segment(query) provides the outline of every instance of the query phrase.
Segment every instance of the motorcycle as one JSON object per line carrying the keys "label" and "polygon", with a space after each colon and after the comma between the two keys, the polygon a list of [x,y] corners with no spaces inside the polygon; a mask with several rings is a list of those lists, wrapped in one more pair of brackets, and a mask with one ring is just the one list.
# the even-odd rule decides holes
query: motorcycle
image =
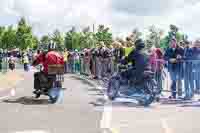
{"label": "motorcycle", "polygon": [[[63,75],[64,69],[62,65],[59,67],[61,68],[57,67],[59,68],[55,68],[59,70],[53,70],[55,71],[50,73],[46,76],[48,77],[43,77],[43,82],[40,82],[40,89],[36,91],[32,92],[34,93],[36,98],[38,98],[42,95],[44,95],[48,96],[50,101],[52,104],[56,103],[63,98],[64,92],[62,91],[66,89],[62,87],[62,83],[64,82],[64,73]],[[62,69],[61,72],[59,69]],[[41,68],[40,71],[42,70]]]}
{"label": "motorcycle", "polygon": [[159,89],[154,78],[154,73],[148,70],[144,71],[143,75],[141,75],[142,77],[143,78],[139,81],[135,80],[129,81],[121,76],[121,73],[122,71],[128,69],[123,67],[124,68],[119,68],[120,71],[118,72],[112,77],[111,78],[108,83],[107,94],[108,98],[112,101],[119,97],[134,99],[134,100],[138,101],[139,105],[145,106],[149,106],[154,100],[159,100],[159,96],[161,93],[160,87]]}

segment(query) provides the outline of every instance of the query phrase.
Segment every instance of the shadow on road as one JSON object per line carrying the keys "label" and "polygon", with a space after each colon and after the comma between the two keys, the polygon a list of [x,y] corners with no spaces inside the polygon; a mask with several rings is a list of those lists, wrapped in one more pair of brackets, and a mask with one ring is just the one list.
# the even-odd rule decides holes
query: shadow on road
{"label": "shadow on road", "polygon": [[179,107],[200,107],[200,102],[195,102],[192,104],[188,104],[182,105]]}
{"label": "shadow on road", "polygon": [[9,99],[3,100],[3,102],[8,103],[19,103],[25,105],[43,105],[46,104],[44,105],[48,104],[52,104],[47,100],[49,99],[36,99],[33,97],[19,97],[21,98],[13,99]]}
{"label": "shadow on road", "polygon": [[88,81],[83,79],[83,78],[76,76],[73,76],[73,75],[69,77],[80,81],[84,84],[86,84],[90,86],[94,87],[94,84],[93,84]]}
{"label": "shadow on road", "polygon": [[175,99],[170,99],[164,98],[166,99],[161,99],[160,102],[161,104],[166,105],[173,105],[186,104],[192,104],[196,102],[196,101],[189,100]]}
{"label": "shadow on road", "polygon": [[115,108],[116,107],[123,107],[138,108],[147,108],[151,109],[155,107],[151,105],[146,107],[138,105],[137,103],[133,102],[119,101],[108,101],[102,98],[98,98],[95,102],[92,102],[88,103],[96,107],[101,106],[113,105],[111,106]]}

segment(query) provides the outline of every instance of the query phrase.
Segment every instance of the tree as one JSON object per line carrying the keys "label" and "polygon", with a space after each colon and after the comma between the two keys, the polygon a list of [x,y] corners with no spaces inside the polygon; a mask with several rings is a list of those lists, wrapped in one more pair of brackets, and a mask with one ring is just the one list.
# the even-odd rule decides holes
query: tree
{"label": "tree", "polygon": [[67,49],[72,50],[73,49],[72,42],[72,32],[68,31],[70,32],[65,33],[64,44],[64,45]]}
{"label": "tree", "polygon": [[49,36],[47,35],[45,35],[41,37],[40,42],[40,47],[44,49],[47,49],[48,45],[49,44],[51,40]]}
{"label": "tree", "polygon": [[39,45],[39,41],[36,35],[35,37],[34,35],[33,40],[34,41],[33,44],[32,48],[35,50],[37,49]]}
{"label": "tree", "polygon": [[33,45],[34,41],[34,37],[33,35],[31,26],[29,26],[26,22],[24,18],[20,18],[22,19],[18,22],[17,34],[16,32],[17,41],[17,45],[20,49],[25,50],[28,48],[31,48],[34,44]]}
{"label": "tree", "polygon": [[3,47],[2,38],[5,32],[5,27],[1,26],[3,27],[0,27],[0,48],[2,48]]}
{"label": "tree", "polygon": [[146,48],[149,49],[153,47],[159,48],[160,46],[161,38],[163,34],[163,31],[161,29],[157,28],[154,26],[150,26],[149,29],[149,35],[147,37],[146,44]]}
{"label": "tree", "polygon": [[163,49],[165,49],[169,47],[169,44],[173,37],[174,38],[176,39],[178,43],[184,39],[184,36],[179,32],[179,28],[176,26],[171,24],[170,27],[170,31],[169,31],[167,36],[164,37],[161,41],[160,47]]}
{"label": "tree", "polygon": [[5,29],[4,33],[1,38],[1,44],[2,42],[1,47],[1,48],[5,49],[9,49],[16,48],[16,30],[12,28],[14,27],[10,26],[9,27]]}
{"label": "tree", "polygon": [[105,25],[99,25],[98,31],[95,35],[95,37],[98,42],[103,41],[106,45],[110,45],[112,42],[112,33],[108,31],[111,30],[109,28],[104,26]]}
{"label": "tree", "polygon": [[58,29],[56,29],[53,34],[51,40],[52,38],[52,41],[56,43],[58,50],[63,50],[64,48],[64,39],[61,33]]}

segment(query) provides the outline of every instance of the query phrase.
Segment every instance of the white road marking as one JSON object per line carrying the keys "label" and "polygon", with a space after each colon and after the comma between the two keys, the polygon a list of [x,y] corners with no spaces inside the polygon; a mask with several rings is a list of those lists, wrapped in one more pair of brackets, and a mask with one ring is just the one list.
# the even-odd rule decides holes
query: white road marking
{"label": "white road marking", "polygon": [[4,97],[0,97],[0,101],[1,100],[11,97],[9,96],[2,96]]}
{"label": "white road marking", "polygon": [[163,118],[161,120],[161,124],[164,130],[164,133],[173,133],[172,129],[170,128],[169,127],[167,123],[167,120]]}
{"label": "white road marking", "polygon": [[[104,109],[101,121],[101,128],[104,129],[110,129],[111,128],[112,116],[112,106],[110,105],[104,105]],[[106,94],[105,93],[104,97],[107,102],[107,98],[108,99]]]}
{"label": "white road marking", "polygon": [[39,130],[30,130],[28,131],[22,131],[12,132],[15,133],[50,133],[50,132]]}

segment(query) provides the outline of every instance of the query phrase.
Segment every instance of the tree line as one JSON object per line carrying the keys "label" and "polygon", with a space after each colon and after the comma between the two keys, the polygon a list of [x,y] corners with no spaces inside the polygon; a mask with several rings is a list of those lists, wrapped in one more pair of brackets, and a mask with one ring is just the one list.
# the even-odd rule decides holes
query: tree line
{"label": "tree line", "polygon": [[[0,26],[0,48],[5,49],[11,49],[18,48],[22,50],[25,50],[29,48],[32,49],[45,49],[52,39],[57,45],[58,50],[63,50],[64,48],[71,49],[77,49],[79,50],[85,48],[89,48],[96,47],[97,44],[101,41],[103,41],[107,46],[111,45],[113,41],[119,41],[122,45],[127,46],[135,45],[134,44],[135,40],[142,36],[142,34],[137,28],[132,31],[130,35],[125,38],[127,39],[117,38],[114,39],[112,34],[109,28],[103,25],[99,25],[97,31],[92,33],[89,27],[85,27],[81,32],[76,31],[75,27],[74,27],[70,30],[65,33],[62,33],[57,29],[56,28],[52,34],[44,35],[40,38],[33,34],[32,27],[26,22],[25,18],[21,18],[18,23],[16,27],[12,26],[12,25],[7,27],[3,26]],[[164,31],[154,26],[150,26],[148,32],[147,36],[145,37],[146,47],[148,49],[149,49],[154,46],[154,47],[163,48],[163,49],[167,47],[171,38],[174,36],[176,37],[177,41],[186,40],[187,36],[179,32],[179,31],[178,27],[174,25],[170,25],[170,28],[168,34],[164,36]]]}

